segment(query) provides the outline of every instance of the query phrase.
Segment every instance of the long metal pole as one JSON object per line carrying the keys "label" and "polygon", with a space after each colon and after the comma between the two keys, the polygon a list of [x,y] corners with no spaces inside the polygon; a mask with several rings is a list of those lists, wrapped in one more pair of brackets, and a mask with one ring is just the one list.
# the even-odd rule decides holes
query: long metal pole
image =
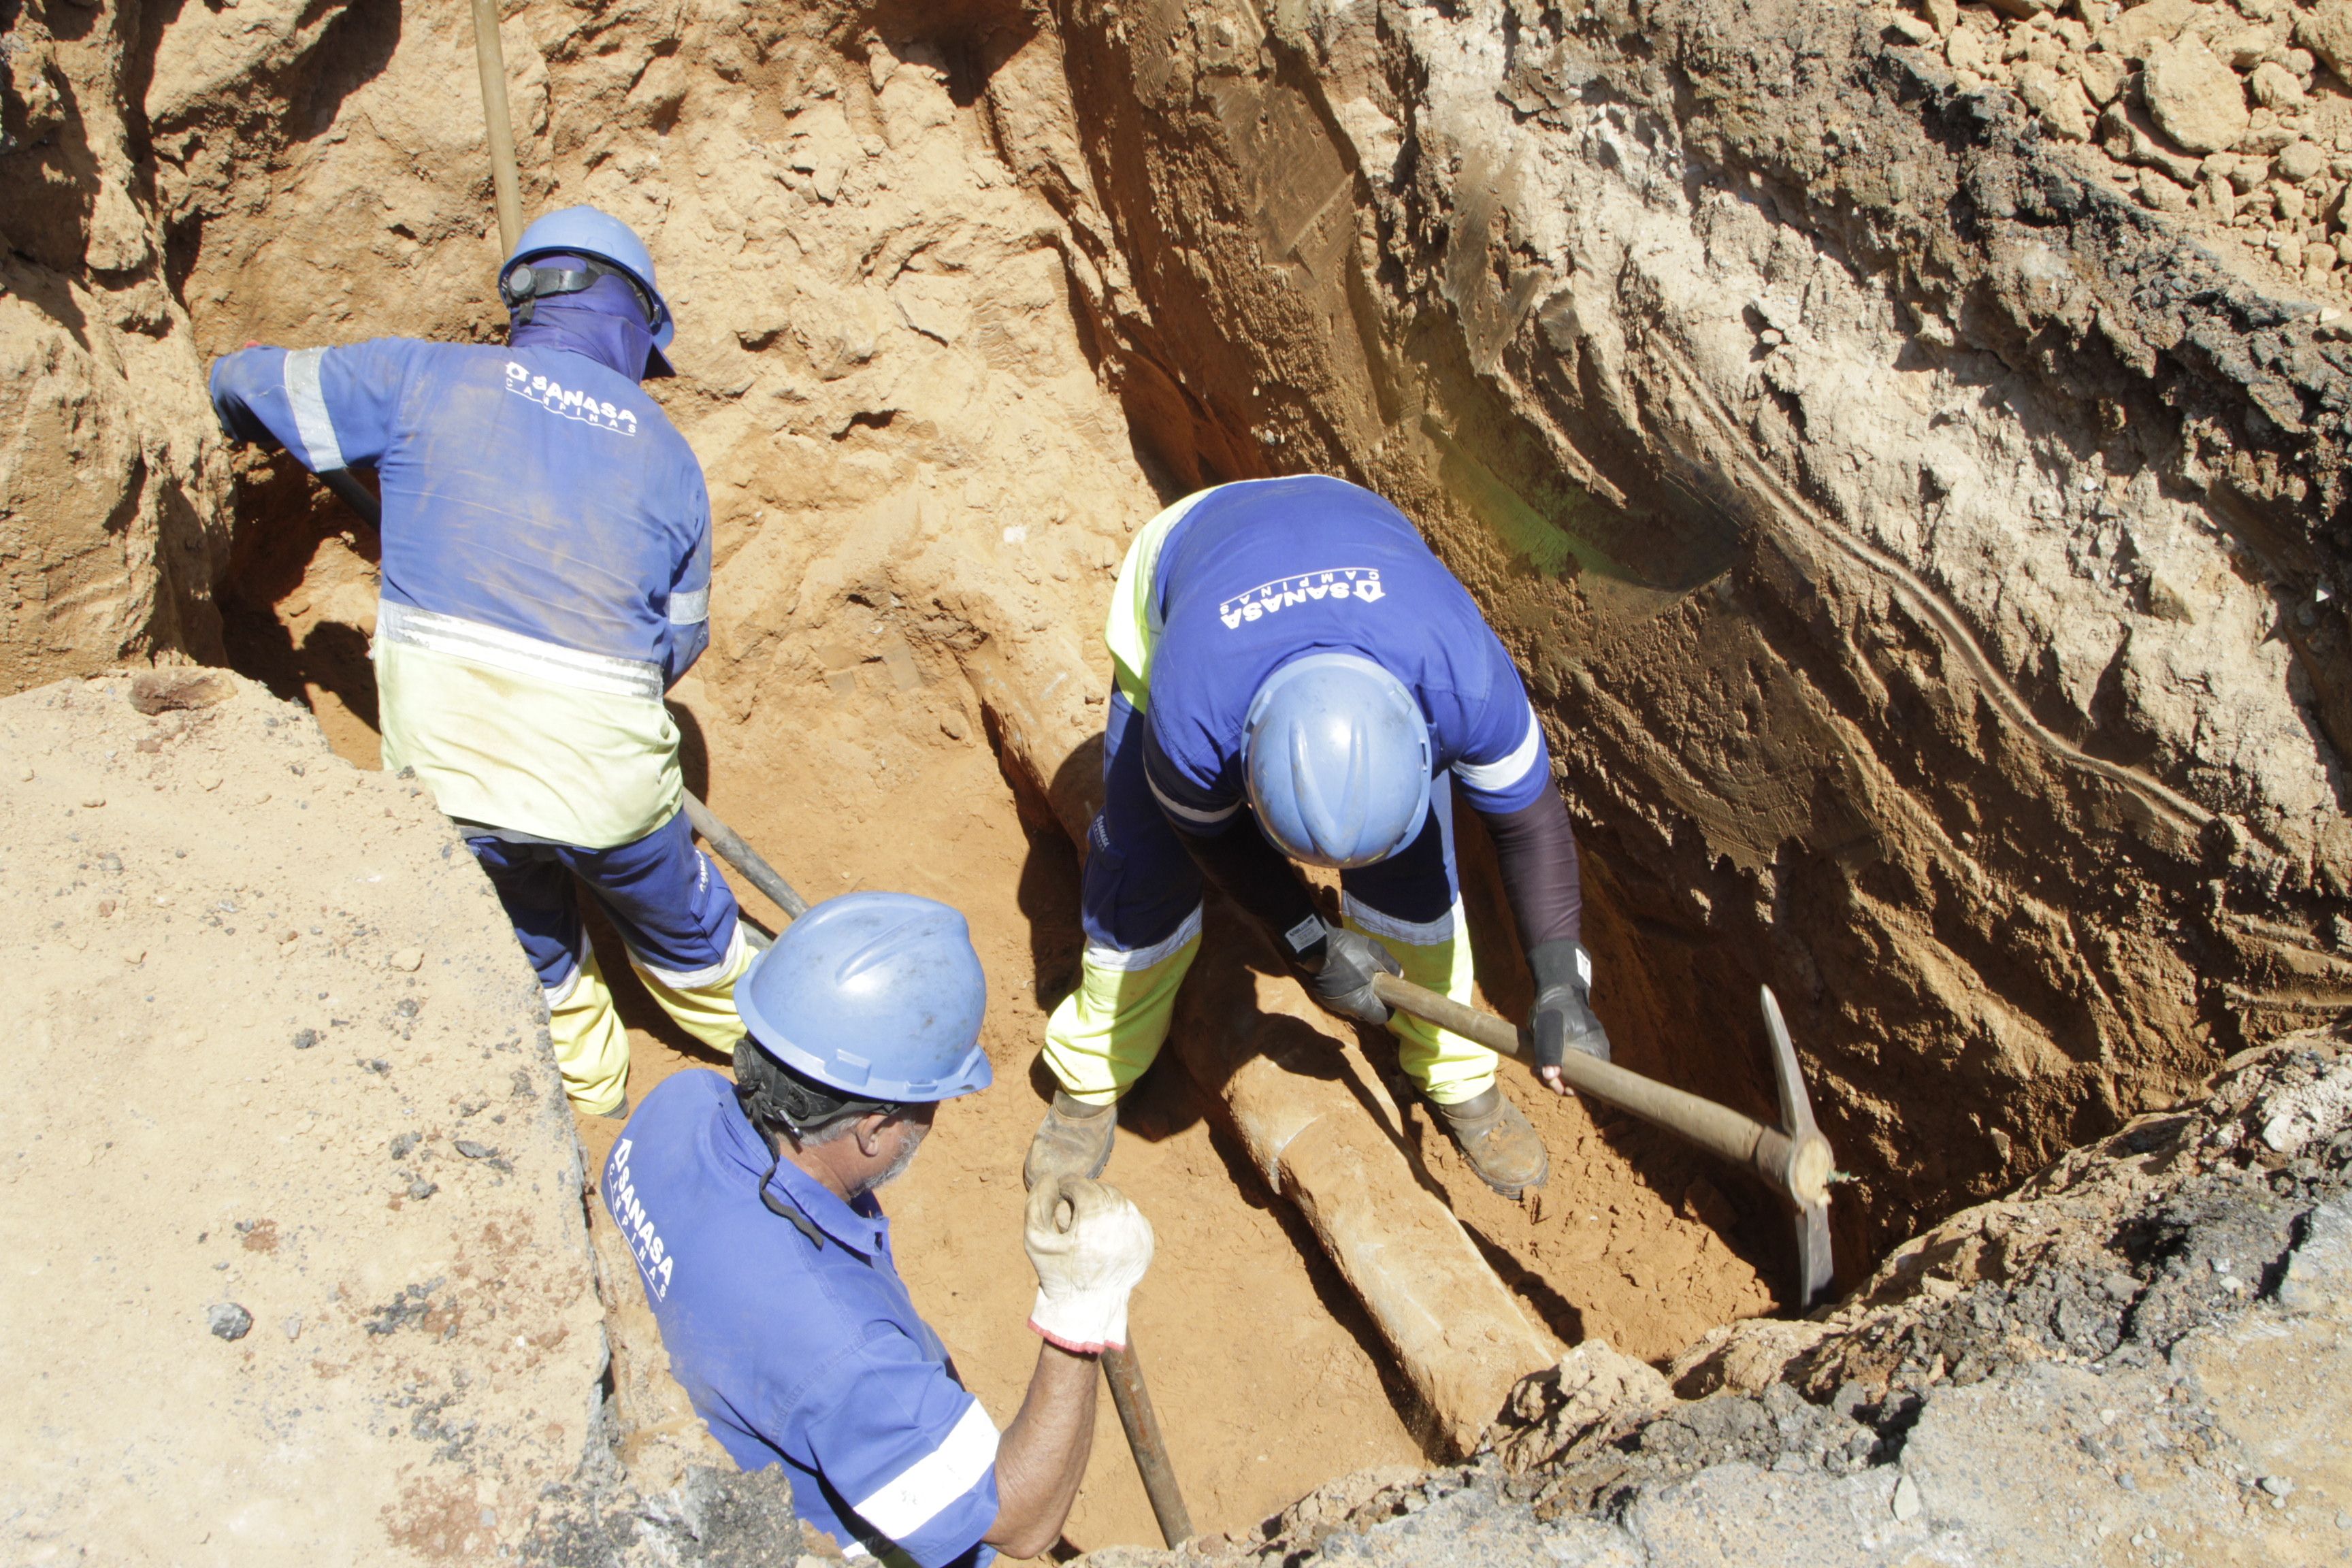
{"label": "long metal pole", "polygon": [[1166,1545],[1173,1550],[1194,1533],[1145,1382],[1132,1339],[1126,1347],[1103,1351],[1100,1359],[1113,1400]]}
{"label": "long metal pole", "polygon": [[493,179],[497,216],[501,237],[501,256],[510,255],[519,240],[522,226],[519,176],[499,24],[498,0],[473,0],[478,61]]}
{"label": "long metal pole", "polygon": [[761,855],[719,818],[690,790],[684,793],[684,805],[690,825],[719,856],[740,873],[790,919],[797,920],[811,905]]}

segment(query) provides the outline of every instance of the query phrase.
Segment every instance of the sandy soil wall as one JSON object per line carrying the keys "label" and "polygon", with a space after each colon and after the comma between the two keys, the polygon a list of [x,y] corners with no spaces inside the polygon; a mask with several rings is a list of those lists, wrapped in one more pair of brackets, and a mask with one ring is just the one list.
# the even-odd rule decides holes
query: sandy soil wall
{"label": "sandy soil wall", "polygon": [[1616,0],[1570,14],[1496,2],[1459,6],[1058,6],[1097,188],[1135,283],[1104,303],[1138,430],[1187,481],[1306,467],[1359,475],[1403,500],[1523,654],[1590,856],[1601,1011],[1633,1062],[1762,1108],[1753,987],[1773,984],[1812,1064],[1827,1128],[1864,1182],[1843,1212],[1847,1247],[1881,1245],[1958,1198],[1988,1193],[2192,1079],[2242,1040],[2340,1007],[2352,974],[2334,913],[2352,847],[2337,791],[2345,683],[2338,525],[2346,355],[2316,305],[2270,295],[2116,185],[2104,153],[2056,141],[2000,84],[1956,76],[1876,9]]}
{"label": "sandy soil wall", "polygon": [[186,652],[219,659],[219,626],[210,600],[226,553],[226,463],[202,396],[202,368],[189,319],[166,268],[152,164],[136,98],[150,67],[135,5],[25,3],[0,13],[0,689],[13,690],[121,660]]}

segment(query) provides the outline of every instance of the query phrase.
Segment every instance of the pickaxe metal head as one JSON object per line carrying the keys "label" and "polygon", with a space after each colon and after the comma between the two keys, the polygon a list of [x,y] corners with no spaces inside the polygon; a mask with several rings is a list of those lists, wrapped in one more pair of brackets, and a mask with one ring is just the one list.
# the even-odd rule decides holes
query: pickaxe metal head
{"label": "pickaxe metal head", "polygon": [[1773,992],[1766,985],[1760,988],[1761,1005],[1769,1044],[1783,1133],[1790,1144],[1786,1180],[1780,1184],[1792,1206],[1799,1265],[1797,1308],[1807,1312],[1828,1298],[1834,1272],[1827,1210],[1829,1184],[1834,1170],[1834,1155],[1814,1120],[1793,1044]]}

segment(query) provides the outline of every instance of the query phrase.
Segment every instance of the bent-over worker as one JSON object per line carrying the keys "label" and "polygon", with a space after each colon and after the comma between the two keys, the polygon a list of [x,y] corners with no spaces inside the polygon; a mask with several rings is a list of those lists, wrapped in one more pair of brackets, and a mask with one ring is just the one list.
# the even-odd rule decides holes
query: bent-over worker
{"label": "bent-over worker", "polygon": [[718,1440],[746,1471],[781,1463],[789,1471],[800,1513],[852,1550],[931,1567],[1043,1553],[1058,1537],[1088,1460],[1096,1405],[1096,1352],[1125,1344],[1128,1298],[1150,1261],[1152,1233],[1139,1212],[1114,1189],[1083,1178],[1042,1184],[1030,1195],[1025,1244],[1041,1285],[1030,1325],[1045,1338],[1020,1414],[1002,1434],[961,1383],[940,1340],[917,1314],[897,1269],[877,1191],[908,1168],[942,1101],[986,1089],[992,1072],[978,1039],[986,986],[962,917],[948,906],[908,895],[860,891],[819,903],[760,955],[737,988],[749,1035],[735,1049],[735,1084],[706,1069],[676,1074],[647,1095],[604,1168],[603,1198],[634,1250],[673,1371]]}
{"label": "bent-over worker", "polygon": [[572,878],[585,881],[617,930],[646,986],[685,1030],[723,1053],[741,1036],[731,989],[751,957],[729,886],[693,845],[683,812],[677,729],[662,699],[707,647],[711,547],[709,497],[696,456],[639,383],[667,374],[673,324],[646,247],[625,224],[589,206],[548,215],[529,226],[499,276],[512,323],[506,347],[385,339],[323,350],[246,349],[215,364],[211,395],[228,436],[281,446],[318,473],[373,464],[382,489],[381,590],[373,646],[384,768],[413,772],[460,828],[494,886],[546,993],[557,1058],[572,1103],[590,1113],[625,1114],[627,1043],[583,921]]}
{"label": "bent-over worker", "polygon": [[[1110,1154],[1118,1100],[1151,1063],[1167,1036],[1177,990],[1199,946],[1203,872],[1259,922],[1307,987],[1329,1012],[1394,1031],[1402,1064],[1484,1181],[1509,1196],[1545,1182],[1549,1157],[1533,1126],[1499,1091],[1494,1051],[1380,1003],[1370,979],[1382,970],[1467,1002],[1474,971],[1455,869],[1451,795],[1457,787],[1490,831],[1536,987],[1531,1022],[1540,1073],[1556,1090],[1564,1050],[1608,1057],[1608,1038],[1587,1002],[1592,969],[1580,940],[1580,874],[1571,827],[1552,781],[1547,742],[1510,658],[1464,590],[1395,506],[1336,478],[1307,476],[1227,484],[1189,496],[1147,523],[1124,557],[1105,632],[1114,667],[1104,754],[1105,801],[1090,829],[1081,916],[1087,940],[1079,987],[1050,1015],[1043,1055],[1059,1086],[1024,1166],[1033,1184],[1049,1173],[1100,1173]],[[1292,861],[1340,869],[1342,924],[1325,921]]]}

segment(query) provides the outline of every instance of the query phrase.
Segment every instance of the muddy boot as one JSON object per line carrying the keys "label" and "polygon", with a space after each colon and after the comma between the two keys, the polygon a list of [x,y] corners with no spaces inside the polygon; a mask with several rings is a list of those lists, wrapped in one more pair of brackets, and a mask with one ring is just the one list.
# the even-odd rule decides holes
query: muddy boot
{"label": "muddy boot", "polygon": [[1100,1175],[1110,1157],[1117,1123],[1117,1103],[1099,1107],[1085,1105],[1056,1089],[1051,1105],[1032,1142],[1024,1164],[1024,1187],[1033,1188],[1048,1174],[1065,1174],[1093,1178]]}
{"label": "muddy boot", "polygon": [[1497,1085],[1459,1104],[1434,1107],[1474,1172],[1499,1194],[1517,1199],[1526,1188],[1542,1186],[1549,1176],[1549,1156],[1540,1137],[1523,1113],[1502,1094]]}

